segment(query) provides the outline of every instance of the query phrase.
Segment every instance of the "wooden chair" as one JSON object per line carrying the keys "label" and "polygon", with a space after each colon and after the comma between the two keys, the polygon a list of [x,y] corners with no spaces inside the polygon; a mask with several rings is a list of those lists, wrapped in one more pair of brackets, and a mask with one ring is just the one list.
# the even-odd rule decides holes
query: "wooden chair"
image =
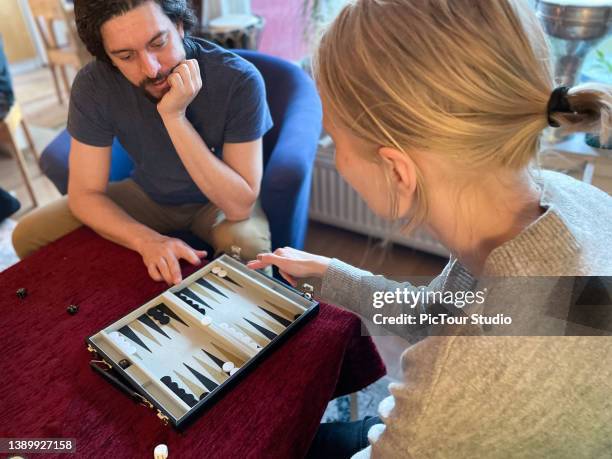
{"label": "wooden chair", "polygon": [[22,151],[19,149],[17,141],[17,129],[21,127],[27,141],[28,145],[36,160],[37,165],[40,158],[36,150],[30,133],[23,119],[19,105],[15,103],[4,119],[0,120],[0,142],[7,143],[11,149],[17,161],[19,168],[27,189],[32,201],[33,207],[37,207],[38,203],[27,168],[26,162]]}
{"label": "wooden chair", "polygon": [[[59,102],[63,105],[63,100],[57,74],[58,66],[67,93],[70,93],[70,84],[66,72],[66,66],[71,66],[78,70],[90,60],[90,56],[86,51],[79,39],[71,15],[64,8],[61,0],[28,0],[30,8],[36,24],[45,46],[48,60]],[[56,33],[56,26],[61,21],[65,26],[67,43],[60,43]]]}

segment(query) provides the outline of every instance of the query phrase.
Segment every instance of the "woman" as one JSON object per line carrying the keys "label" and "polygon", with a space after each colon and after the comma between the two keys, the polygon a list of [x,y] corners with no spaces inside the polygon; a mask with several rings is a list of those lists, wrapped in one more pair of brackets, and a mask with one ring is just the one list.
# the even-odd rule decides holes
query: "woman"
{"label": "woman", "polygon": [[[594,84],[554,89],[546,41],[532,10],[521,0],[357,0],[346,6],[324,35],[313,64],[323,102],[325,127],[336,144],[336,168],[377,214],[393,219],[410,217],[410,227],[420,225],[429,229],[453,254],[447,266],[429,290],[471,288],[486,277],[612,275],[612,198],[602,191],[561,174],[531,171],[543,129],[550,125],[569,132],[590,131],[609,137],[612,112],[612,88]],[[391,394],[379,407],[382,423],[369,429],[370,446],[355,457],[601,457],[609,455],[612,430],[612,345],[609,337],[579,336],[474,337],[470,336],[430,336],[409,347],[402,356],[403,382],[389,386]],[[287,248],[261,255],[249,264],[254,270],[274,264],[293,285],[304,278],[319,278],[318,297],[372,318],[372,294],[412,286],[389,281],[335,260]],[[310,456],[341,457],[367,445],[357,441],[372,419],[352,426],[323,424]],[[519,298],[518,305],[530,310],[531,304],[520,304],[521,290],[506,291]],[[327,447],[333,443],[344,451],[332,456]],[[355,427],[349,434],[339,430]]]}

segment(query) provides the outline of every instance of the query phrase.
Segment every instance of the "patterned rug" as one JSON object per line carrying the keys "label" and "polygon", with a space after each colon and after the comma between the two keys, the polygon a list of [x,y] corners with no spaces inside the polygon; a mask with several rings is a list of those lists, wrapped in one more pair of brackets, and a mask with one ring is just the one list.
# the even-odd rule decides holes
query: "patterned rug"
{"label": "patterned rug", "polygon": [[[367,416],[377,416],[378,405],[383,399],[389,395],[388,385],[393,381],[389,377],[384,377],[357,393],[357,405],[358,407],[355,419],[362,419]],[[322,422],[347,422],[351,421],[351,409],[350,396],[342,396],[330,402],[322,418]]]}

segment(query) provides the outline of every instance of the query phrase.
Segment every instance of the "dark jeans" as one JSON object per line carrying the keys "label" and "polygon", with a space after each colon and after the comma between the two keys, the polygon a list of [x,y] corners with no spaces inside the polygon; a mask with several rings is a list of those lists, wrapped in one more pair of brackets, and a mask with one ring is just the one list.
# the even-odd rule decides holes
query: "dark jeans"
{"label": "dark jeans", "polygon": [[4,189],[0,188],[0,223],[6,218],[19,210],[20,206],[19,201],[12,196],[7,192]]}
{"label": "dark jeans", "polygon": [[308,453],[305,459],[344,459],[349,458],[354,454],[368,446],[367,433],[371,426],[381,422],[378,417],[367,417],[362,420],[351,422],[343,422],[321,423]]}

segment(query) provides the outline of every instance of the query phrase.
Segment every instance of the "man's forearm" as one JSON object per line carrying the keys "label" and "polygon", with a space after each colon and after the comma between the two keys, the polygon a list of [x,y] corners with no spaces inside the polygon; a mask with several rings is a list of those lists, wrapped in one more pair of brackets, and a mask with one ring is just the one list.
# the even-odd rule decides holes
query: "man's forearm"
{"label": "man's forearm", "polygon": [[173,144],[186,169],[200,190],[209,200],[223,211],[229,220],[239,220],[248,218],[251,210],[257,198],[258,193],[242,176],[213,154],[189,121],[184,117],[163,118],[165,126]]}
{"label": "man's forearm", "polygon": [[103,237],[132,250],[139,251],[140,244],[145,240],[160,236],[157,232],[135,220],[116,204],[104,193],[89,192],[76,195],[69,195],[69,206],[72,212],[81,222],[90,227]]}

